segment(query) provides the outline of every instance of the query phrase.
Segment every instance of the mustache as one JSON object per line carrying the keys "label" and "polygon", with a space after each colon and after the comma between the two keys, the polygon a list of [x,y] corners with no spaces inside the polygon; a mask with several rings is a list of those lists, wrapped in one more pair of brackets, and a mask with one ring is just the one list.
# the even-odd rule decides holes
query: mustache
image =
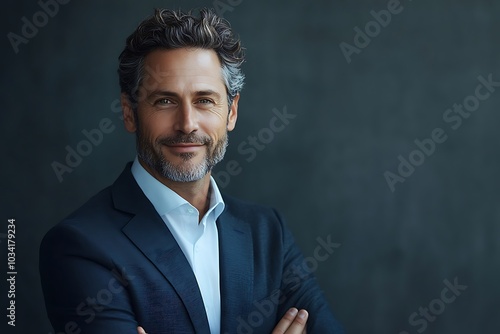
{"label": "mustache", "polygon": [[183,134],[175,135],[176,136],[163,137],[157,140],[157,143],[161,145],[169,145],[184,144],[188,143],[193,144],[210,145],[212,142],[211,138],[207,136],[202,136],[195,134],[192,133],[187,135]]}

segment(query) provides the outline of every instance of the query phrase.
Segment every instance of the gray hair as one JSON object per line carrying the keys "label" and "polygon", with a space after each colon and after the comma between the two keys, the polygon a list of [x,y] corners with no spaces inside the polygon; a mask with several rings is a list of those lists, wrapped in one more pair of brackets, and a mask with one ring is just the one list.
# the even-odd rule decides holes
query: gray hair
{"label": "gray hair", "polygon": [[241,65],[244,61],[244,50],[241,45],[240,39],[234,35],[229,23],[224,19],[218,16],[211,10],[205,8],[200,10],[199,17],[193,16],[191,12],[185,12],[165,9],[155,9],[154,15],[143,21],[133,33],[127,38],[125,47],[119,57],[119,66],[118,70],[121,92],[126,94],[133,105],[137,105],[139,88],[145,75],[144,61],[146,56],[151,52],[158,49],[174,49],[190,47],[209,49],[214,49],[221,63],[222,76],[227,92],[229,105],[243,87],[245,77],[241,70]]}

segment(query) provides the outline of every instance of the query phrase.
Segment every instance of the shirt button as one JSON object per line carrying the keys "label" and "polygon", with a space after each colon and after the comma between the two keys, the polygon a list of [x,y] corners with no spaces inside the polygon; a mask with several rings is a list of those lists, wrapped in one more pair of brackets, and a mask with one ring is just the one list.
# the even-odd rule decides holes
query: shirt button
{"label": "shirt button", "polygon": [[194,214],[195,212],[196,211],[192,208],[188,208],[187,211],[189,214]]}

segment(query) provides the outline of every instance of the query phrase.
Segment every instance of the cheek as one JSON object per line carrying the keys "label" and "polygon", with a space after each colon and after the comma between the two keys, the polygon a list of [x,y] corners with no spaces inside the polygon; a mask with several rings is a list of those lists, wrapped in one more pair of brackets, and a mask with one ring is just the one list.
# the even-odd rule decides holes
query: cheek
{"label": "cheek", "polygon": [[168,119],[167,114],[156,113],[144,113],[139,116],[139,125],[142,133],[145,138],[155,141],[157,138],[162,137],[171,133],[171,127],[168,126],[172,121]]}
{"label": "cheek", "polygon": [[212,138],[215,143],[221,139],[225,135],[226,131],[227,121],[227,114],[219,113],[212,113],[206,117],[203,121],[204,128],[204,132]]}

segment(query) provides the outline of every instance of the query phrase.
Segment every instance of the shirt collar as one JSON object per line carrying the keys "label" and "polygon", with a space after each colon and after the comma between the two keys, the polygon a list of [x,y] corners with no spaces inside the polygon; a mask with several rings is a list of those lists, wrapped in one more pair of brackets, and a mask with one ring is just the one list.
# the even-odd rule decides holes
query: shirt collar
{"label": "shirt collar", "polygon": [[[131,172],[142,191],[152,204],[160,216],[168,213],[184,205],[192,206],[190,203],[152,176],[139,162],[136,156],[131,168]],[[225,203],[214,179],[210,175],[210,203],[207,215],[213,211],[215,215],[215,220],[218,218],[225,208]]]}

